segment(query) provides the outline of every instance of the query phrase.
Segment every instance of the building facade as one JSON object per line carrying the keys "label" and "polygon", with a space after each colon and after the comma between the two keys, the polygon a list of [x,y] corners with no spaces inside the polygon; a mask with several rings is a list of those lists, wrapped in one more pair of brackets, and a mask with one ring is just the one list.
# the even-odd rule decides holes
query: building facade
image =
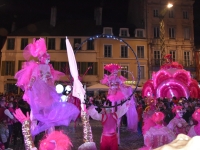
{"label": "building facade", "polygon": [[[166,7],[169,1],[165,0],[146,0],[140,1],[134,0],[130,0],[129,9],[138,6],[135,11],[138,9],[138,14],[131,10],[129,12],[129,23],[137,22],[136,27],[145,29],[148,43],[148,51],[149,79],[153,71],[158,71],[162,63],[162,57],[161,38],[161,34],[165,35],[164,36],[164,40],[165,44],[164,48],[165,50],[165,54],[172,54],[173,61],[176,61],[183,65],[185,69],[191,72],[193,78],[197,77],[196,76],[195,61],[194,52],[195,48],[194,47],[194,35],[193,30],[194,32],[193,21],[193,6],[194,0],[181,0],[171,1],[173,7],[169,9]],[[162,19],[164,23],[164,32],[160,31],[161,23],[160,25]]]}
{"label": "building facade", "polygon": [[[137,80],[138,76],[138,65],[134,54],[131,49],[132,48],[135,52],[138,57],[139,62],[141,66],[141,76],[140,85],[142,85],[148,78],[147,74],[148,70],[148,63],[147,59],[148,55],[147,50],[147,42],[146,38],[136,33],[129,34],[129,28],[119,28],[118,31],[119,31],[117,35],[113,33],[113,27],[102,27],[102,34],[111,35],[115,35],[121,39],[125,40],[125,43],[120,41],[113,38],[107,38],[105,35],[105,38],[90,38],[96,35],[88,36],[67,36],[73,48],[75,49],[80,46],[80,47],[76,52],[75,55],[77,62],[78,69],[82,82],[88,86],[98,83],[103,77],[103,75],[109,73],[104,70],[104,65],[111,63],[116,63],[121,65],[122,67],[120,74],[127,78],[129,81],[133,81]],[[6,41],[2,49],[1,61],[0,92],[4,93],[9,92],[19,93],[20,89],[16,87],[16,81],[14,78],[15,73],[21,69],[24,61],[23,54],[23,50],[27,44],[31,43],[34,40],[32,39],[41,37],[46,39],[47,51],[50,55],[51,64],[53,65],[54,69],[64,72],[67,75],[56,82],[66,83],[70,80],[66,49],[65,40],[65,36],[55,36],[51,35],[45,36],[38,36],[42,34],[32,36],[31,34],[24,34],[26,33],[21,31],[19,32],[12,33],[12,35],[8,36]],[[124,70],[126,70],[133,74],[134,78],[129,74]],[[133,37],[129,36],[133,34]],[[21,35],[19,34],[24,33]]]}

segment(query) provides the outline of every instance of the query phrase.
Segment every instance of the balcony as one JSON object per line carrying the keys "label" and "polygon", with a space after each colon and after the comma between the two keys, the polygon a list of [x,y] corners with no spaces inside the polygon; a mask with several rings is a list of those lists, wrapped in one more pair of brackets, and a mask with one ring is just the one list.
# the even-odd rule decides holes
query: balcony
{"label": "balcony", "polygon": [[[182,65],[183,65],[183,68],[188,71],[192,72],[196,71],[196,66],[195,61],[191,60],[174,60],[177,62]],[[163,64],[161,62],[163,61],[160,59],[152,59],[151,61],[150,59],[149,68],[149,69],[153,71],[157,71],[159,70],[161,65]]]}

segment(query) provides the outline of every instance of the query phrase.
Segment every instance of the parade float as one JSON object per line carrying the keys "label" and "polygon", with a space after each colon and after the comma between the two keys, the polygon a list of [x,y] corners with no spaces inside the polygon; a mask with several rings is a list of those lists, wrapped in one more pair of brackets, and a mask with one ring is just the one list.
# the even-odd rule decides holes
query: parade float
{"label": "parade float", "polygon": [[152,79],[150,79],[146,82],[145,83],[143,87],[142,94],[143,97],[148,96],[159,98],[160,97],[166,97],[171,98],[174,96],[178,98],[183,97],[189,98],[187,97],[196,98],[200,98],[200,89],[196,80],[192,78],[190,72],[185,70],[182,65],[177,62],[173,62],[170,54],[169,54],[165,56],[166,62],[166,63],[161,66],[159,71],[155,72],[153,72],[152,77]]}

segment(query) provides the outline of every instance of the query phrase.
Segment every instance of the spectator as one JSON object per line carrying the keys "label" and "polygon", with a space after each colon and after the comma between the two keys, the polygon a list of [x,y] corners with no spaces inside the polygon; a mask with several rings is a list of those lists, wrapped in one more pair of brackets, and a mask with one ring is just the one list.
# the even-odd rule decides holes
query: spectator
{"label": "spectator", "polygon": [[138,133],[141,134],[142,134],[142,127],[143,117],[142,119],[143,112],[142,103],[138,103],[137,109],[138,119]]}
{"label": "spectator", "polygon": [[8,128],[7,126],[8,122],[8,118],[9,119],[13,120],[14,118],[12,114],[10,112],[6,107],[5,104],[6,106],[6,102],[4,101],[0,101],[0,107],[1,105],[0,110],[0,122],[4,122],[5,124],[0,125],[2,126],[2,130],[3,138],[5,138],[6,136],[7,139],[5,143],[5,139],[3,143],[5,144],[5,148],[9,150],[9,129],[8,132],[8,137],[7,134],[7,130],[3,128],[4,126]]}
{"label": "spectator", "polygon": [[[12,134],[13,134],[13,126],[15,119],[16,118],[12,119],[11,120],[8,116],[7,121],[7,123],[9,132],[8,143],[10,143]],[[11,101],[8,105],[8,109],[13,116],[14,111],[13,107],[13,103]]]}
{"label": "spectator", "polygon": [[4,145],[6,149],[7,150],[13,150],[10,148],[8,148],[9,143],[8,139],[9,141],[8,137],[9,139],[9,132],[6,121],[4,119],[4,121],[0,123],[0,133],[1,141]]}
{"label": "spectator", "polygon": [[178,105],[179,101],[175,96],[173,97],[172,98],[172,104],[174,105]]}
{"label": "spectator", "polygon": [[172,130],[175,134],[177,137],[177,135],[182,133],[183,134],[187,134],[187,130],[188,124],[182,117],[183,115],[182,106],[175,106],[172,111],[174,113],[175,113],[176,116],[171,120],[167,126],[168,128]]}

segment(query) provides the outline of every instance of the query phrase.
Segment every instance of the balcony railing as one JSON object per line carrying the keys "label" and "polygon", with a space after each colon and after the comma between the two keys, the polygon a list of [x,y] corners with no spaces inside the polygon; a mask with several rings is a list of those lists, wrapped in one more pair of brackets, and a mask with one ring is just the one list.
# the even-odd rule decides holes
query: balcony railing
{"label": "balcony railing", "polygon": [[[195,61],[189,60],[175,60],[175,62],[177,62],[182,65],[183,65],[184,68],[195,68],[196,66]],[[153,67],[160,67],[162,64],[162,59],[151,59],[150,62],[150,66]]]}

